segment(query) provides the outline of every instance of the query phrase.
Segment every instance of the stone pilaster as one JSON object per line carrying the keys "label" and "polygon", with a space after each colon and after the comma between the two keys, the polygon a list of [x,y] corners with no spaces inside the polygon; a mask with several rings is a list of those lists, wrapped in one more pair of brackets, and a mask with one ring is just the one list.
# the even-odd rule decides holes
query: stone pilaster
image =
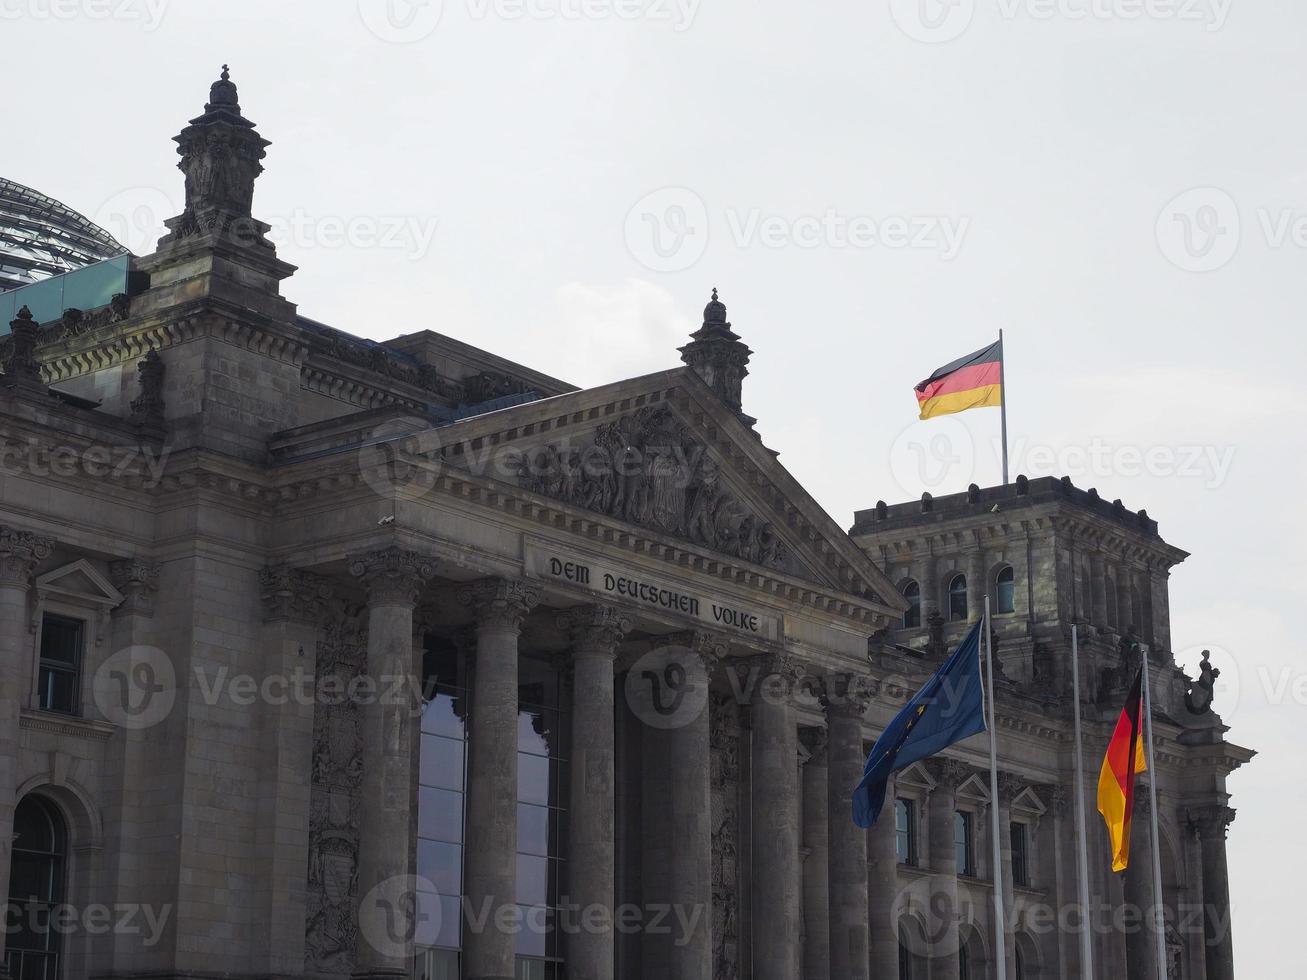
{"label": "stone pilaster", "polygon": [[753,895],[752,914],[754,960],[752,973],[757,980],[798,980],[800,929],[799,802],[797,758],[797,729],[792,692],[802,670],[787,656],[768,657],[764,667],[768,680],[755,688],[749,711],[752,734],[752,868]]}
{"label": "stone pilaster", "polygon": [[803,980],[832,980],[830,960],[829,821],[827,731],[821,727],[800,728],[799,740],[807,755],[802,771],[804,845],[803,884],[804,933],[802,968]]}
{"label": "stone pilaster", "polygon": [[259,776],[259,810],[254,844],[259,864],[268,881],[254,950],[255,961],[272,976],[304,969],[307,906],[303,871],[308,865],[308,840],[303,831],[308,827],[312,772],[318,634],[333,593],[325,578],[283,565],[263,569],[258,576],[265,617],[261,635],[264,663],[269,676],[286,679],[286,697],[261,705],[262,755]]}
{"label": "stone pilaster", "polygon": [[862,719],[872,694],[872,685],[864,676],[855,674],[834,674],[827,677],[823,699],[827,722],[829,850],[830,966],[831,977],[841,980],[868,980],[869,946],[867,832],[855,825],[852,819],[852,793],[862,776],[865,759],[862,732]]}
{"label": "stone pilaster", "polygon": [[1115,567],[1116,574],[1115,579],[1117,594],[1117,629],[1122,635],[1131,634],[1137,635],[1139,626],[1136,618],[1133,599],[1133,591],[1131,587],[1133,571],[1126,563],[1122,562]]}
{"label": "stone pilaster", "polygon": [[570,610],[559,617],[560,626],[569,631],[572,639],[573,693],[570,803],[569,902],[581,908],[581,921],[588,926],[567,938],[568,975],[579,980],[614,980],[615,954],[613,913],[615,898],[615,733],[614,670],[618,644],[633,623],[614,607],[595,605]]}
{"label": "stone pilaster", "polygon": [[1229,824],[1235,819],[1235,810],[1223,804],[1214,805],[1190,809],[1188,816],[1191,825],[1197,833],[1201,847],[1204,915],[1204,929],[1206,941],[1206,980],[1234,980],[1234,966],[1231,927],[1226,841]]}
{"label": "stone pilaster", "polygon": [[891,776],[886,788],[886,805],[875,825],[868,830],[858,832],[865,842],[867,858],[870,979],[898,976],[899,945],[897,923],[899,885],[893,802],[896,796],[896,777]]}
{"label": "stone pilaster", "polygon": [[470,980],[511,980],[515,976],[514,933],[497,928],[496,917],[512,913],[516,904],[518,648],[521,625],[528,612],[540,601],[540,587],[516,580],[487,579],[463,588],[460,600],[474,609],[477,632],[474,685],[469,723],[469,761],[464,867],[464,891],[471,910],[486,923],[479,931],[469,919],[463,923],[463,974]]}
{"label": "stone pilaster", "polygon": [[927,932],[933,946],[928,951],[931,960],[930,973],[932,980],[959,980],[959,922],[956,850],[954,836],[957,788],[970,776],[971,768],[955,760],[937,757],[929,762],[927,768],[936,784],[929,799],[929,851],[931,876],[930,883],[931,894],[927,907],[930,917]]}
{"label": "stone pilaster", "polygon": [[[412,676],[412,636],[414,608],[423,585],[435,572],[434,562],[421,554],[393,547],[349,557],[349,573],[363,582],[368,598],[367,695],[360,706],[363,767],[359,836],[358,909],[359,929],[354,976],[362,980],[408,976],[416,927],[410,861],[413,850],[411,814],[414,732],[419,714],[417,694],[421,682]],[[297,599],[287,600],[282,589],[273,589],[273,608],[288,601],[292,609]]]}
{"label": "stone pilaster", "polygon": [[[20,745],[19,723],[21,706],[27,699],[33,649],[28,624],[28,594],[33,573],[38,564],[50,555],[55,543],[52,539],[6,526],[0,526],[0,895],[8,896],[13,834],[13,821],[18,781],[17,763]],[[5,935],[0,934],[0,964],[3,964]]]}
{"label": "stone pilaster", "polygon": [[1091,598],[1091,616],[1093,625],[1104,628],[1109,626],[1107,611],[1107,584],[1104,560],[1102,554],[1094,551],[1089,554]]}
{"label": "stone pilaster", "polygon": [[[984,550],[976,549],[966,554],[966,566],[968,613],[969,620],[973,622],[982,619],[984,612],[985,594],[988,588]],[[991,597],[991,611],[994,604]]]}
{"label": "stone pilaster", "polygon": [[1027,783],[1021,776],[1011,772],[1000,772],[998,776],[998,804],[1001,859],[1001,867],[995,870],[995,875],[1002,875],[1004,906],[1002,911],[1006,956],[1010,971],[1015,968],[1015,947],[1014,912],[1015,902],[1011,844],[1012,806],[1016,798],[1026,787]]}
{"label": "stone pilaster", "polygon": [[938,572],[937,568],[938,562],[934,555],[927,553],[918,561],[915,571],[920,589],[921,599],[921,623],[924,628],[929,621],[932,614],[940,609]]}

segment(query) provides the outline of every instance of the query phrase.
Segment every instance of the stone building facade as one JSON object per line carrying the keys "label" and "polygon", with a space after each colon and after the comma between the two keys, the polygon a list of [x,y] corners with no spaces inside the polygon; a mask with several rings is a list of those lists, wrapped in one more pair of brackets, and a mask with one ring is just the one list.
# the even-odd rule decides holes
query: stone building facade
{"label": "stone building facade", "polygon": [[[1126,623],[1167,651],[1166,569],[1181,558],[1145,519],[1044,481],[863,514],[850,537],[765,448],[741,404],[749,356],[715,293],[677,368],[584,390],[425,329],[377,344],[299,316],[280,286],[291,274],[253,215],[253,191],[268,144],[244,116],[227,72],[177,139],[187,204],[153,254],[133,260],[139,290],[44,324],[20,313],[0,348],[0,688],[0,887],[12,897],[3,963],[17,978],[559,978],[669,980],[992,976],[983,815],[991,805],[1029,837],[1003,864],[1016,922],[1008,941],[1027,978],[1078,977],[1075,938],[1031,923],[1036,906],[1075,903],[1069,820],[1067,623],[1082,621],[1092,739],[1103,740],[1121,675],[1115,652]],[[972,588],[957,622],[937,623],[954,567],[986,581],[1014,568],[1014,610],[995,616],[1005,676],[998,713],[1004,749],[999,799],[991,801],[971,744],[897,778],[895,817],[861,832],[848,817],[869,742],[977,610]],[[1161,655],[1155,663],[1169,899],[1224,909],[1225,774],[1251,755],[1225,742],[1216,716],[1185,713],[1185,678]],[[1231,977],[1228,929],[1197,937],[1176,923],[1178,978]],[[1106,963],[1143,978],[1148,954],[1134,935],[1109,930],[1097,939]],[[1137,882],[1098,877],[1094,893],[1116,908],[1140,896]]]}

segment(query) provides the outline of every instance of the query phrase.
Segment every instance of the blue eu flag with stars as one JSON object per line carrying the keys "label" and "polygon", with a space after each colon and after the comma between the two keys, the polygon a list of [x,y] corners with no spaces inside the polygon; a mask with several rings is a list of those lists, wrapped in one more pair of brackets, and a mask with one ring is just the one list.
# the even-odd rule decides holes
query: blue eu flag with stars
{"label": "blue eu flag with stars", "polygon": [[895,772],[938,753],[950,745],[985,730],[984,701],[979,652],[982,621],[975,625],[952,654],[891,722],[874,745],[866,763],[863,778],[853,793],[853,818],[858,827],[870,827],[875,823],[883,806],[888,778]]}

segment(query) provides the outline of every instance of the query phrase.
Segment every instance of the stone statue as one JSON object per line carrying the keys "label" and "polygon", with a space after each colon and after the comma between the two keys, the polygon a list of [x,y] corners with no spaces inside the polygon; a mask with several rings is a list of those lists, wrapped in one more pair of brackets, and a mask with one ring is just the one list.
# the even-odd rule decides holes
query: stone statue
{"label": "stone statue", "polygon": [[1186,709],[1193,715],[1200,716],[1210,712],[1214,695],[1214,684],[1222,672],[1211,665],[1210,658],[1210,650],[1203,650],[1198,681],[1190,682],[1184,698]]}

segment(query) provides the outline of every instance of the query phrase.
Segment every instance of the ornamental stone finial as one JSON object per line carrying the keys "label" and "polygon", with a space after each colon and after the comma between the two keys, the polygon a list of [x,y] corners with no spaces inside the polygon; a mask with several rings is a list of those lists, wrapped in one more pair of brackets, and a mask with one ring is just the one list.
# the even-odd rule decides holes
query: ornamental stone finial
{"label": "ornamental stone finial", "polygon": [[208,100],[201,115],[191,120],[175,139],[180,160],[178,166],[185,175],[185,207],[183,214],[166,222],[171,232],[164,242],[200,234],[238,232],[251,238],[253,244],[271,248],[264,236],[267,228],[252,220],[252,203],[255,181],[263,170],[262,161],[270,144],[257,133],[252,122],[242,116],[236,86],[225,65],[220,78],[211,85]]}
{"label": "ornamental stone finial", "polygon": [[459,593],[460,602],[473,608],[477,618],[479,627],[519,630],[526,615],[541,600],[541,587],[521,580],[500,578],[478,580],[463,587]]}
{"label": "ornamental stone finial", "polygon": [[616,607],[600,604],[594,604],[568,609],[557,617],[559,627],[569,632],[576,652],[581,653],[599,653],[615,657],[617,646],[633,626],[632,620]]}
{"label": "ornamental stone finial", "polygon": [[9,356],[5,364],[6,381],[10,383],[40,384],[40,365],[35,353],[39,326],[28,307],[25,305],[18,311],[16,319],[10,321],[11,333],[11,342]]}
{"label": "ornamental stone finial", "polygon": [[374,605],[416,605],[420,593],[425,584],[436,572],[435,563],[428,557],[415,552],[393,546],[349,557],[349,574],[362,580],[368,592],[369,602]]}
{"label": "ornamental stone finial", "polygon": [[50,556],[55,540],[34,533],[0,525],[0,585],[24,588],[29,587],[32,574],[37,564]]}
{"label": "ornamental stone finial", "polygon": [[283,564],[261,570],[260,575],[261,596],[265,610],[265,622],[292,621],[312,624],[322,621],[333,595],[330,585],[321,577]]}
{"label": "ornamental stone finial", "polygon": [[711,389],[737,413],[742,413],[742,383],[748,372],[747,365],[752,352],[731,329],[725,305],[719,300],[717,291],[714,286],[711,299],[705,308],[703,326],[691,335],[692,341],[679,349],[684,363],[690,366]]}
{"label": "ornamental stone finial", "polygon": [[116,611],[123,613],[152,616],[154,611],[154,599],[157,589],[160,565],[140,558],[129,558],[109,563],[110,578],[114,585],[126,597]]}

